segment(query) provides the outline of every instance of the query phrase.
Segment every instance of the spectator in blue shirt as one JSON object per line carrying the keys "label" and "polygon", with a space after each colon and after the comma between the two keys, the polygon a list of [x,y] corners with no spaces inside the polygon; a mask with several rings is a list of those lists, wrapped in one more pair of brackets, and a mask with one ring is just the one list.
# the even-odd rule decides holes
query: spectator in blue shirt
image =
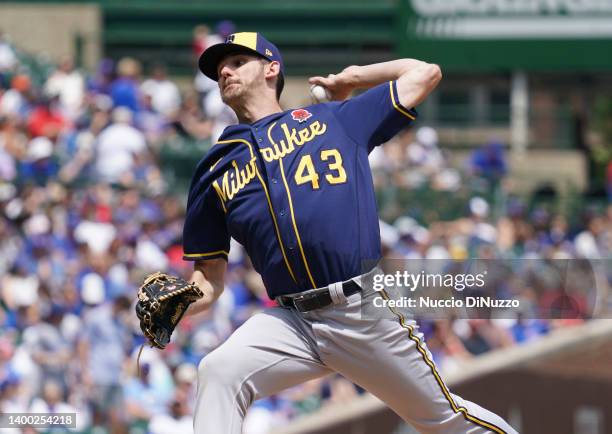
{"label": "spectator in blue shirt", "polygon": [[110,95],[113,101],[114,107],[127,107],[133,112],[138,112],[141,107],[141,100],[138,79],[140,72],[140,64],[135,60],[127,57],[120,60],[117,66],[118,78],[110,85]]}

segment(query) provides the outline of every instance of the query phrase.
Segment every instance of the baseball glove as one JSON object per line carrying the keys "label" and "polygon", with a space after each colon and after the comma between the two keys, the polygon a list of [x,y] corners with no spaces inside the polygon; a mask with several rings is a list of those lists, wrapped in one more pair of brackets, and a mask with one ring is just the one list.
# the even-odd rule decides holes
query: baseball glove
{"label": "baseball glove", "polygon": [[164,349],[169,342],[173,331],[190,304],[203,296],[202,292],[195,284],[189,283],[182,278],[169,275],[159,272],[148,275],[138,290],[138,302],[136,306],[136,313],[140,321],[140,327],[149,344],[153,347]]}

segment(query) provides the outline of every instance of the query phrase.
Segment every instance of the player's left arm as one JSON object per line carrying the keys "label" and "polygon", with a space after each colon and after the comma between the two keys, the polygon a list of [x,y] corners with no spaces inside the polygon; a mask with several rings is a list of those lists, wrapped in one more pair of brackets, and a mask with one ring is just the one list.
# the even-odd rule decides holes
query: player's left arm
{"label": "player's left arm", "polygon": [[352,65],[346,68],[338,74],[331,74],[326,77],[313,77],[309,78],[309,83],[325,86],[329,91],[333,100],[344,100],[356,89],[370,88],[385,82],[397,80],[397,92],[401,105],[408,108],[417,106],[435,89],[442,77],[441,68],[437,65],[414,59],[398,59],[391,61],[361,66]]}
{"label": "player's left arm", "polygon": [[209,309],[222,293],[224,289],[224,278],[227,267],[227,261],[223,258],[217,258],[215,259],[201,260],[194,262],[194,269],[190,281],[196,284],[202,291],[204,296],[192,303],[186,311],[186,315],[193,315]]}

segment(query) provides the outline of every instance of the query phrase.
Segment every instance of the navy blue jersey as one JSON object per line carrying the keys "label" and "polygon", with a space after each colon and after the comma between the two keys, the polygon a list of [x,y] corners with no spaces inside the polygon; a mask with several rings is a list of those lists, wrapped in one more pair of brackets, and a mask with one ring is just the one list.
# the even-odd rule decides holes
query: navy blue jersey
{"label": "navy blue jersey", "polygon": [[269,115],[251,124],[241,124],[227,127],[220,139],[199,164],[190,187],[184,231],[184,259],[192,260],[228,257],[231,236],[244,246],[255,268],[261,275],[270,297],[298,292],[351,278],[364,272],[363,263],[376,261],[381,257],[380,237],[374,189],[367,156],[374,147],[388,140],[416,118],[416,110],[404,108],[399,102],[395,82],[386,82],[346,101],[325,103]]}

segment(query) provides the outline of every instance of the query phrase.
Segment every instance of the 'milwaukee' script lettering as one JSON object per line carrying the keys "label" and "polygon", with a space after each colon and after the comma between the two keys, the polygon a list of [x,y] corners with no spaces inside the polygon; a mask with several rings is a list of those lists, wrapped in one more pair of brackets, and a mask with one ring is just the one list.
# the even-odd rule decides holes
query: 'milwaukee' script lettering
{"label": "'milwaukee' script lettering", "polygon": [[256,161],[256,157],[252,157],[250,161],[240,170],[235,160],[231,161],[232,168],[225,172],[222,178],[221,186],[219,186],[218,180],[213,181],[213,186],[224,203],[230,200],[256,177],[257,170]]}
{"label": "'milwaukee' script lettering", "polygon": [[[267,163],[279,160],[294,151],[297,146],[301,146],[326,132],[327,128],[327,124],[316,121],[301,129],[289,128],[285,122],[280,127],[284,135],[283,139],[276,143],[271,139],[271,129],[277,124],[273,122],[268,131],[268,136],[273,146],[261,149],[261,153]],[[257,160],[254,155],[244,167],[240,168],[236,160],[232,160],[230,169],[226,171],[221,178],[221,185],[219,185],[219,179],[215,180],[212,184],[221,200],[224,204],[228,201],[232,199],[254,179],[257,175]]]}
{"label": "'milwaukee' script lettering", "polygon": [[317,136],[322,135],[326,132],[327,128],[326,124],[315,121],[306,127],[298,130],[294,128],[289,129],[286,123],[281,124],[281,129],[284,134],[284,138],[277,143],[272,140],[270,132],[275,124],[271,125],[268,131],[268,136],[273,146],[260,149],[262,156],[266,162],[272,162],[280,159],[293,152],[297,146],[301,146],[311,141]]}

